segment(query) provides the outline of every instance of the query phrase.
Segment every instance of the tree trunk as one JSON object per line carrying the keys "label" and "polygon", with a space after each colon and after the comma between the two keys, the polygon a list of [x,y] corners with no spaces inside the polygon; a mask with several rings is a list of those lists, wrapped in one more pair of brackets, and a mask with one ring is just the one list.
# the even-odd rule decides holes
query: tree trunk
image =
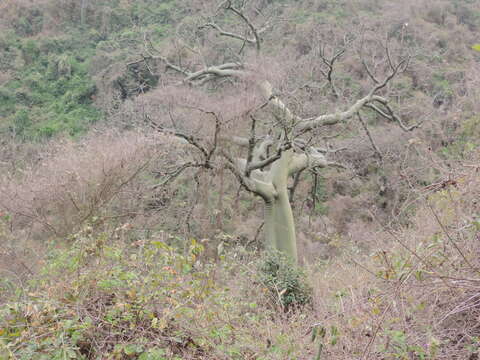
{"label": "tree trunk", "polygon": [[82,26],[85,25],[86,9],[88,0],[82,0],[81,2],[80,17],[80,21]]}
{"label": "tree trunk", "polygon": [[279,160],[272,165],[269,174],[270,180],[275,188],[276,192],[276,196],[272,197],[271,199],[265,200],[265,226],[266,244],[268,248],[275,249],[289,255],[297,262],[297,249],[295,227],[292,210],[289,199],[287,186],[290,166],[292,160],[293,152],[290,150],[284,152]]}

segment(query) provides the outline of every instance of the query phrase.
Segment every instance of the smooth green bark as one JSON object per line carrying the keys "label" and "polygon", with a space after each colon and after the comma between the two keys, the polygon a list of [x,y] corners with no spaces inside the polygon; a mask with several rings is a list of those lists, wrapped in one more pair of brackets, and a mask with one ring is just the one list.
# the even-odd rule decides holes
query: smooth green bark
{"label": "smooth green bark", "polygon": [[265,200],[265,229],[267,246],[287,254],[297,261],[297,249],[295,227],[292,210],[289,199],[287,187],[289,172],[293,157],[293,151],[289,150],[283,153],[280,159],[273,164],[268,174],[269,180],[273,185],[276,191],[275,195]]}
{"label": "smooth green bark", "polygon": [[265,205],[265,226],[267,246],[271,249],[277,250],[289,255],[297,262],[297,251],[295,229],[292,210],[289,202],[287,193],[282,191],[277,198],[272,202],[267,202]]}

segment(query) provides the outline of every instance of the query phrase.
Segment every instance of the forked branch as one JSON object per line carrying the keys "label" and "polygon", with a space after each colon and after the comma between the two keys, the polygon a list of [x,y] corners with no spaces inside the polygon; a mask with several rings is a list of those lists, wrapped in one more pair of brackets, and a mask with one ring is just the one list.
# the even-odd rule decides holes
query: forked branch
{"label": "forked branch", "polygon": [[231,11],[235,14],[242,19],[249,28],[253,35],[255,39],[255,42],[257,53],[259,53],[261,49],[260,39],[259,34],[256,28],[253,24],[251,20],[246,16],[242,10],[235,8],[232,4],[231,0],[227,0],[222,4],[224,5],[226,10],[230,10]]}
{"label": "forked branch", "polygon": [[337,98],[339,98],[339,94],[336,87],[333,77],[334,67],[335,63],[344,55],[346,51],[348,46],[352,41],[348,39],[346,35],[343,40],[343,44],[340,49],[334,50],[331,56],[327,56],[326,45],[324,44],[320,46],[318,54],[323,63],[327,67],[326,71],[320,68],[320,71],[327,80],[332,90],[333,95]]}
{"label": "forked branch", "polygon": [[[366,107],[371,109],[383,117],[391,121],[397,122],[401,129],[407,132],[413,130],[422,126],[422,122],[417,123],[410,126],[406,126],[400,117],[397,115],[395,113],[388,103],[388,102],[384,97],[374,96],[372,103],[367,103]],[[382,105],[385,109],[385,111],[380,108],[373,103],[377,102]]]}

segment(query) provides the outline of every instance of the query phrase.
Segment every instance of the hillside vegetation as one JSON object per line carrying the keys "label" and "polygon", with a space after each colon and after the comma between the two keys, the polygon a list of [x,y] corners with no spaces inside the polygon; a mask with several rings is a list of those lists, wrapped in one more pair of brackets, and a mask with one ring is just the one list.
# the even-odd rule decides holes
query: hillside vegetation
{"label": "hillside vegetation", "polygon": [[[182,359],[400,359],[478,359],[480,355],[480,70],[480,3],[475,0],[341,0],[160,1],[146,0],[15,0],[0,2],[0,322],[0,359],[137,359],[141,360]],[[293,214],[298,257],[268,247],[268,201],[253,183],[292,153],[305,155],[308,165],[290,176],[284,188]],[[325,118],[326,124],[299,134],[292,129],[324,114],[337,114]],[[364,105],[340,122],[340,115],[371,94],[382,100]],[[238,171],[235,160],[244,154],[246,166]]]}

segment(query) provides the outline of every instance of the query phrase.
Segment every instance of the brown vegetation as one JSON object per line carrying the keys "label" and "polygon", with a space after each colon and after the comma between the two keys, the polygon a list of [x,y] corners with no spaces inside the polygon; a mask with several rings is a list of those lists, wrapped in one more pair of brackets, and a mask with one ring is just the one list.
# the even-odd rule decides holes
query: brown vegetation
{"label": "brown vegetation", "polygon": [[[11,353],[49,336],[50,330],[68,340],[72,350],[90,360],[104,356],[128,359],[139,358],[141,352],[129,354],[125,347],[143,337],[149,346],[166,348],[166,358],[203,359],[314,359],[320,352],[323,359],[477,359],[479,355],[480,263],[480,157],[480,90],[479,56],[470,49],[478,39],[480,9],[474,1],[327,1],[245,2],[244,15],[260,33],[258,39],[247,23],[226,8],[228,1],[220,8],[191,0],[181,6],[183,16],[169,36],[157,41],[151,26],[133,40],[114,39],[122,46],[100,44],[88,68],[98,87],[93,101],[106,115],[109,126],[101,125],[80,139],[55,138],[45,143],[29,143],[7,136],[0,140],[0,277],[13,286],[0,282],[0,302],[21,304],[4,316],[0,310],[0,358],[8,337]],[[279,288],[269,293],[256,268],[263,241],[262,200],[242,188],[239,175],[228,171],[229,160],[242,152],[228,138],[251,135],[253,109],[267,108],[257,84],[266,78],[274,87],[271,98],[280,99],[293,113],[305,119],[347,108],[391,72],[385,43],[394,59],[402,59],[407,51],[412,55],[408,66],[380,90],[405,126],[422,124],[408,133],[371,109],[363,108],[358,117],[312,132],[310,142],[331,151],[328,158],[346,167],[303,172],[288,184],[298,231],[299,257],[314,290],[310,306],[286,309],[281,299],[286,290]],[[59,34],[64,22],[79,24],[108,38],[118,15],[132,21],[132,31],[140,27],[138,19],[127,18],[133,2],[121,1],[118,7],[89,0],[82,17],[81,1],[42,1],[33,5],[26,0],[0,4],[0,26],[32,39]],[[230,76],[193,75],[206,69],[232,63],[227,70],[243,72]],[[277,124],[266,111],[254,112],[265,135]],[[45,23],[26,28],[19,18],[34,19],[36,11],[45,12]],[[9,60],[0,78],[0,86],[16,79]],[[82,339],[74,342],[72,334],[92,320]],[[27,282],[33,278],[39,280],[31,289]],[[16,303],[15,286],[22,299]],[[226,32],[238,34],[235,42]]]}

